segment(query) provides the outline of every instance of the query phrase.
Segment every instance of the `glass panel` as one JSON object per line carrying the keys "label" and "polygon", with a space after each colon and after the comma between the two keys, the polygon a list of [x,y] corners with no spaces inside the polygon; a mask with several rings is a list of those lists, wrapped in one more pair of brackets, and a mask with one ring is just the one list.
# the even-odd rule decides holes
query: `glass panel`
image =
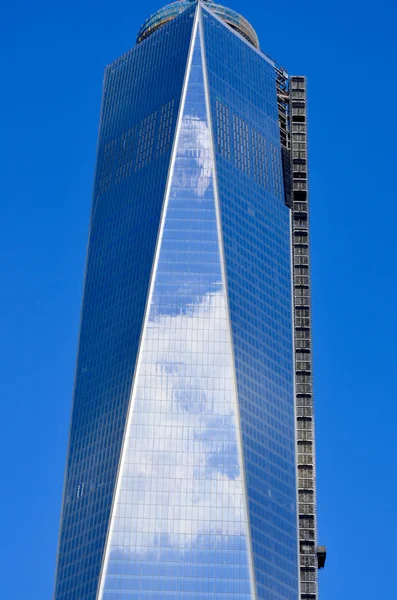
{"label": "glass panel", "polygon": [[[194,11],[193,7],[106,68],[103,105],[98,148],[97,169],[92,212],[72,418],[60,536],[54,600],[95,600],[106,539],[135,364],[142,327],[171,154],[192,29]],[[166,133],[160,129],[161,112],[166,111]],[[159,134],[161,138],[161,151],[156,152]],[[168,107],[175,103],[174,112],[161,107]],[[153,136],[153,119],[157,122]]]}
{"label": "glass panel", "polygon": [[290,258],[290,212],[284,202],[276,90],[274,69],[267,59],[218,21],[203,6],[203,21],[212,118],[219,141],[216,148],[216,162],[230,312],[232,330],[245,470],[257,595],[259,600],[298,600],[298,581],[295,436]]}
{"label": "glass panel", "polygon": [[148,318],[140,351],[139,362],[109,542],[108,559],[105,564],[103,600],[120,598],[152,600],[176,599],[207,600],[225,599],[252,600],[243,477],[239,457],[239,438],[230,334],[222,272],[214,190],[212,145],[207,117],[199,33],[194,44],[185,102],[179,129],[179,136]]}

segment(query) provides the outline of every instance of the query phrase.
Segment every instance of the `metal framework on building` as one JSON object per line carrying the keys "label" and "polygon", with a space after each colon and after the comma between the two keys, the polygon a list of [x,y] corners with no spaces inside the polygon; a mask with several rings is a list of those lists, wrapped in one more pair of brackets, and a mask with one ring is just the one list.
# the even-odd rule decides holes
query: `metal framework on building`
{"label": "metal framework on building", "polygon": [[289,80],[284,70],[276,66],[276,79],[281,143],[282,147],[285,199],[286,203],[291,209],[293,268],[295,380],[295,389],[297,432],[298,505],[301,600],[318,600],[318,569],[324,567],[326,556],[326,547],[317,545],[315,448],[312,372],[311,301],[310,284],[310,248],[309,225],[308,178],[306,77],[292,75]]}
{"label": "metal framework on building", "polygon": [[292,177],[292,223],[294,311],[296,405],[297,427],[298,500],[301,592],[301,600],[316,599],[318,595],[317,556],[316,499],[313,399],[312,372],[311,307],[310,280],[309,227],[307,141],[306,82],[304,77],[292,76],[290,82],[290,134]]}

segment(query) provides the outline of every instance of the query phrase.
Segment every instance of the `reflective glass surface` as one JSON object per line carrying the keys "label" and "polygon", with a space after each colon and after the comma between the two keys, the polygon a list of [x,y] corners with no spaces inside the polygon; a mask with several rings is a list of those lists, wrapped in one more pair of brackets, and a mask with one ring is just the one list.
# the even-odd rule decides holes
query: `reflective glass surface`
{"label": "reflective glass surface", "polygon": [[224,247],[229,306],[232,329],[244,463],[257,594],[260,599],[297,600],[298,594],[295,434],[293,380],[292,327],[290,261],[290,213],[284,202],[274,66],[268,60],[203,8],[203,22],[209,87],[216,153],[216,165]]}
{"label": "reflective glass surface", "polygon": [[214,185],[214,166],[211,134],[206,105],[199,27],[193,41],[184,103],[176,138],[177,144],[153,277],[152,292],[140,350],[103,575],[101,599],[110,600],[124,598],[132,600],[162,600],[166,598],[200,600],[253,600],[251,585],[248,533],[232,351]]}
{"label": "reflective glass surface", "polygon": [[55,592],[55,600],[94,600],[96,596],[125,424],[133,377],[165,191],[171,151],[191,36],[194,12],[193,7],[108,67],[105,76],[94,195],[91,219],[80,336],[59,546]]}
{"label": "reflective glass surface", "polygon": [[157,600],[171,598],[182,600],[298,600],[298,588],[295,438],[290,260],[290,213],[284,202],[274,66],[266,58],[205,8],[195,3],[106,69],[97,161],[58,560],[55,600],[95,600],[99,588],[102,600]]}

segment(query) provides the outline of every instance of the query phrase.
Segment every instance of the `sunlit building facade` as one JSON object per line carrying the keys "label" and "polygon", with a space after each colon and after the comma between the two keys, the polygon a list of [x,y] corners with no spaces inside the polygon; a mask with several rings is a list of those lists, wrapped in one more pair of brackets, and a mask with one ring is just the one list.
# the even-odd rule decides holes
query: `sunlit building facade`
{"label": "sunlit building facade", "polygon": [[135,47],[106,68],[105,76],[75,384],[58,553],[54,600],[292,600],[316,598],[318,561],[316,540],[309,283],[305,79],[289,75],[260,51],[257,36],[250,24],[235,12],[211,2],[185,1],[172,3],[148,19],[139,32]]}

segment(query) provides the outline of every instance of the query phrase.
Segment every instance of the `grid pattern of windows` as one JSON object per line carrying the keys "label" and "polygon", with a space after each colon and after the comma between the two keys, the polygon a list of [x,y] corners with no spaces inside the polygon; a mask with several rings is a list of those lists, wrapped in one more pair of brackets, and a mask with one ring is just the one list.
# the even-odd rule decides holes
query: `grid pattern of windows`
{"label": "grid pattern of windows", "polygon": [[[279,165],[275,168],[278,150],[271,142],[266,140],[266,136],[258,130],[254,124],[240,117],[238,113],[217,98],[215,102],[217,153],[225,159],[230,161],[263,188],[270,189],[270,182],[269,163],[273,167],[272,172],[273,192],[279,196],[282,192]],[[231,146],[230,133],[229,114],[232,114],[233,128],[233,143]]]}
{"label": "grid pattern of windows", "polygon": [[[117,185],[130,176],[135,158],[135,171],[143,168],[151,161],[156,134],[156,111],[144,118],[141,122],[130,127],[122,133],[119,139],[114,139],[104,145],[102,164],[98,189],[100,194],[109,190],[114,179]],[[159,127],[157,134],[157,142],[156,159],[169,150],[173,125],[173,115],[175,100],[173,99],[161,107]],[[138,145],[136,141],[136,134],[139,130],[139,136]],[[114,174],[114,168],[117,156],[117,167]]]}
{"label": "grid pattern of windows", "polygon": [[108,553],[99,600],[111,600],[122,597],[146,600],[254,600],[250,577],[247,517],[244,497],[230,331],[223,278],[213,179],[214,164],[206,106],[199,32],[198,28],[195,40],[185,100],[179,125],[175,159],[157,263],[154,274],[154,284],[140,352],[120,473],[108,544]]}
{"label": "grid pattern of windows", "polygon": [[129,129],[122,133],[121,137],[119,150],[118,157],[118,166],[116,172],[116,183],[119,183],[125,179],[130,175],[132,169],[135,138],[136,132],[135,127],[130,127]]}
{"label": "grid pattern of windows", "polygon": [[151,160],[152,156],[156,123],[157,111],[156,111],[146,117],[141,121],[139,135],[135,169],[138,170],[148,165]]}
{"label": "grid pattern of windows", "polygon": [[281,199],[283,198],[282,175],[282,169],[280,152],[276,146],[272,145],[271,148],[271,160],[272,170],[273,192],[274,196],[278,197]]}
{"label": "grid pattern of windows", "polygon": [[233,128],[234,150],[235,165],[248,175],[250,174],[250,153],[249,130],[248,123],[238,116],[239,115],[233,114]]}
{"label": "grid pattern of windows", "polygon": [[217,99],[216,102],[216,116],[217,138],[217,151],[226,159],[230,160],[231,156],[230,139],[229,108]]}
{"label": "grid pattern of windows", "polygon": [[163,154],[168,148],[170,143],[174,111],[174,106],[175,102],[173,98],[171,101],[161,107],[160,116],[159,128],[157,140],[156,157]]}
{"label": "grid pattern of windows", "polygon": [[266,139],[257,131],[253,128],[252,133],[252,144],[253,166],[253,175],[256,182],[264,188],[268,188],[268,161],[266,149]]}
{"label": "grid pattern of windows", "polygon": [[[216,122],[216,98],[227,96],[228,113],[242,116],[243,123],[248,124],[251,173],[249,178],[241,166],[243,159],[228,161],[218,152],[216,161],[229,302],[237,383],[245,477],[248,503],[257,600],[299,600],[296,489],[296,469],[291,284],[290,213],[279,191],[283,185],[282,178],[276,189],[271,169],[273,152],[274,165],[281,165],[280,133],[278,117],[275,74],[273,66],[227,28],[223,26],[203,7],[203,17],[207,65],[213,121]],[[255,130],[265,139],[270,174],[268,187],[259,183],[253,165],[265,149],[259,138],[252,135]],[[235,122],[235,130],[242,131],[240,139],[247,129]]]}
{"label": "grid pattern of windows", "polygon": [[[274,68],[264,57],[211,15],[204,5],[193,3],[188,9],[107,68],[98,155],[99,168],[94,194],[59,549],[55,600],[96,600],[101,567],[104,563],[101,600],[133,597],[140,600],[298,600],[298,566],[290,256],[290,214],[282,198],[280,143]],[[175,158],[167,202],[162,212],[173,142],[195,12],[203,13],[199,28],[203,44],[196,37],[185,101],[179,124]],[[115,172],[118,185],[109,187],[115,170],[132,161],[135,167]],[[103,173],[110,176],[106,194],[99,192]],[[125,440],[116,496],[116,480],[124,432]],[[210,94],[205,95],[203,70],[206,63]],[[211,133],[205,98],[209,99],[214,131]],[[166,140],[171,122],[170,141],[158,147],[158,139]],[[165,108],[174,97],[173,117]],[[158,239],[161,214],[164,220],[162,234]],[[148,299],[151,272],[155,277]],[[216,140],[216,163],[211,141]],[[221,107],[218,98],[228,98]]]}
{"label": "grid pattern of windows", "polygon": [[[54,600],[96,600],[98,583],[108,528],[110,513],[136,358],[141,332],[170,159],[169,150],[136,173],[134,167],[128,176],[103,194],[99,193],[102,166],[105,162],[112,164],[112,171],[129,161],[131,152],[136,154],[137,146],[131,129],[135,127],[138,135],[140,122],[174,97],[176,112],[179,108],[192,27],[192,7],[108,67],[105,72],[103,104],[98,146],[97,171],[91,220],[72,417],[62,513]],[[118,140],[109,146],[107,140]]]}
{"label": "grid pattern of windows", "polygon": [[110,188],[112,180],[113,174],[113,170],[115,162],[117,143],[116,139],[113,139],[104,145],[101,164],[99,178],[98,190],[98,194],[101,194],[105,192]]}

